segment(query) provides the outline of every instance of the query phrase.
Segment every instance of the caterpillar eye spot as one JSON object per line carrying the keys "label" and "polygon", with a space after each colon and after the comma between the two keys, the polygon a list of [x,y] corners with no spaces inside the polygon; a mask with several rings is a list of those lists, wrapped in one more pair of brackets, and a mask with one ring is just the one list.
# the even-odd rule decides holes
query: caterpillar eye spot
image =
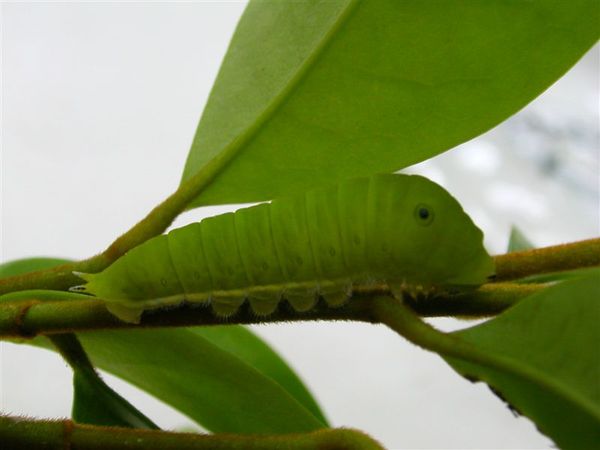
{"label": "caterpillar eye spot", "polygon": [[415,207],[414,216],[417,222],[418,223],[423,226],[426,226],[431,224],[434,218],[434,214],[432,209],[428,205],[420,204]]}

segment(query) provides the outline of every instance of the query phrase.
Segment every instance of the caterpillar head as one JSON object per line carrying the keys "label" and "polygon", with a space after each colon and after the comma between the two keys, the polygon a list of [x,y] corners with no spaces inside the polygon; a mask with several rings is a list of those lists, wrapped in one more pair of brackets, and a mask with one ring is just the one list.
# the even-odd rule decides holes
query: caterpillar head
{"label": "caterpillar head", "polygon": [[483,234],[464,211],[459,203],[442,187],[421,176],[396,176],[390,181],[405,184],[396,192],[403,192],[394,199],[397,203],[394,207],[402,211],[394,226],[396,230],[391,233],[390,247],[394,264],[405,277],[415,283],[425,286],[475,286],[483,283],[494,274],[494,265],[492,259],[483,246]]}

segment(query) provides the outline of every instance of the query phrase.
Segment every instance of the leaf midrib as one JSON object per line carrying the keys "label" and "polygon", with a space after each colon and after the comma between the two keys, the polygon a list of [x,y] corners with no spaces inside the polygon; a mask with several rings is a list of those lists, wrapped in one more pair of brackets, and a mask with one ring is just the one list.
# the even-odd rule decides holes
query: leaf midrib
{"label": "leaf midrib", "polygon": [[277,95],[275,95],[264,109],[249,126],[232,139],[230,143],[206,162],[195,172],[198,173],[204,167],[214,162],[217,160],[218,167],[210,183],[205,188],[214,182],[235,157],[273,115],[290,95],[300,84],[306,75],[314,65],[327,46],[331,43],[338,32],[346,23],[352,15],[360,1],[358,0],[350,0],[338,15],[329,30],[314,47],[302,64],[298,66],[294,74],[288,81]]}
{"label": "leaf midrib", "polygon": [[[573,390],[561,380],[547,376],[545,372],[539,370],[536,366],[524,365],[513,357],[505,354],[492,356],[493,364],[485,364],[475,359],[470,361],[463,357],[453,356],[449,356],[449,358],[495,370],[499,372],[515,376],[544,388],[579,408],[591,416],[600,423],[600,408],[586,397]],[[464,339],[459,333],[456,336]]]}

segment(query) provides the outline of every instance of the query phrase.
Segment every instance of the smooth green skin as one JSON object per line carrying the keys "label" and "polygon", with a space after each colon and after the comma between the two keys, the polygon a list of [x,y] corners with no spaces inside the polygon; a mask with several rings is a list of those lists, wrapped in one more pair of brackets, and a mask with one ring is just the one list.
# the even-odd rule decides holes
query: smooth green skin
{"label": "smooth green skin", "polygon": [[588,449],[597,448],[600,438],[600,357],[598,351],[600,336],[598,301],[600,297],[600,269],[590,275],[561,283],[524,299],[501,315],[483,324],[453,334],[469,342],[490,355],[511,360],[518,366],[534,374],[527,379],[520,374],[507,371],[501,372],[491,368],[446,357],[447,362],[461,374],[485,381],[501,393],[503,397],[525,415],[533,420],[540,431],[549,436],[561,449]]}
{"label": "smooth green skin", "polygon": [[[282,433],[296,423],[303,427],[316,419],[323,426],[327,426],[327,421],[315,400],[299,378],[280,356],[251,331],[242,326],[233,325],[214,328],[194,328],[173,330],[146,330],[144,337],[133,333],[121,341],[116,333],[104,336],[101,332],[86,335],[83,340],[86,352],[98,367],[124,379],[154,395],[166,403],[178,408],[209,431],[252,433],[255,420],[270,422],[274,433]],[[152,336],[155,331],[161,335],[151,340],[159,340],[165,348],[176,348],[178,342],[185,340],[200,353],[207,352],[211,354],[214,367],[210,370],[200,367],[194,372],[187,359],[171,358],[165,364],[172,376],[178,378],[180,385],[171,385],[159,376],[146,378],[145,368],[152,364],[157,366],[154,371],[159,371],[155,348],[146,342],[146,336]],[[89,389],[89,379],[86,387],[74,378],[74,404],[81,413],[97,407],[86,402],[95,398],[104,398],[103,406],[104,420],[111,404],[131,414],[129,404],[118,406],[113,392],[98,392],[98,384],[90,397],[87,392],[81,392],[80,388]],[[0,275],[10,276],[55,266],[69,261],[64,259],[44,258],[30,258],[0,264]],[[68,292],[35,290],[10,293],[0,297],[0,302],[32,299],[54,301],[67,298],[80,299],[87,296]],[[222,402],[226,403],[230,401],[246,405],[244,409],[251,412],[251,417],[240,413],[233,424],[230,412],[223,409],[213,410],[213,403]],[[271,402],[278,404],[289,402],[286,417],[290,424],[284,424],[280,430],[275,429],[281,424],[272,418]],[[135,362],[113,361],[110,356],[116,344],[123,353],[135,354]],[[236,366],[236,378],[228,388],[219,370],[233,370],[232,365]],[[215,395],[198,389],[199,382],[210,386],[219,385],[219,394]],[[24,341],[55,350],[46,338]],[[181,402],[181,396],[192,400],[203,393],[211,401]],[[259,387],[257,393],[266,397],[254,396],[257,383]],[[123,413],[115,413],[112,417],[118,416],[123,417]],[[143,414],[139,413],[139,418],[143,420]]]}
{"label": "smooth green skin", "polygon": [[[299,311],[311,308],[320,292],[332,307],[345,300],[351,283],[387,282],[394,292],[479,286],[494,274],[493,261],[482,245],[483,235],[452,196],[438,185],[420,176],[383,174],[347,181],[333,188],[322,189],[213,217],[150,240],[129,252],[99,274],[79,274],[89,283],[76,289],[106,299],[108,309],[124,320],[138,322],[142,310],[184,302],[210,302],[218,315],[234,313],[247,296],[256,314],[268,314],[274,310],[283,295]],[[420,218],[417,212],[425,207],[430,218]]]}
{"label": "smooth green skin", "polygon": [[600,6],[597,0],[478,1],[468,0],[438,1],[405,0],[336,0],[328,1],[251,1],[238,25],[204,111],[186,163],[183,180],[189,179],[210,161],[224,160],[218,175],[191,206],[262,201],[304,191],[349,178],[397,170],[432,157],[478,135],[510,117],[562,76],[598,39]]}

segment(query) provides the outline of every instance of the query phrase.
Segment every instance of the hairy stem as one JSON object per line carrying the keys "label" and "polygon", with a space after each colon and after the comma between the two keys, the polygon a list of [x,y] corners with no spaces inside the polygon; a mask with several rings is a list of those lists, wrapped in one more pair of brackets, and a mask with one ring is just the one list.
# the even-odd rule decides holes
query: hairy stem
{"label": "hairy stem", "polygon": [[495,366],[497,359],[497,355],[487,355],[468,343],[453,335],[441,332],[422,320],[410,306],[405,302],[382,297],[377,299],[373,302],[373,318],[379,323],[383,323],[409,341],[425,349],[447,356],[455,357],[482,364]]}
{"label": "hairy stem", "polygon": [[277,435],[247,435],[219,434],[209,435],[189,433],[179,433],[151,430],[144,430],[114,427],[103,427],[77,424],[69,420],[32,420],[19,417],[0,416],[0,440],[7,449],[29,449],[66,450],[72,449],[89,450],[118,449],[137,450],[181,449],[198,450],[307,450],[319,448],[334,450],[383,450],[382,446],[364,433],[350,429],[325,429],[310,433]]}
{"label": "hairy stem", "polygon": [[566,244],[509,253],[495,256],[496,272],[496,281],[502,281],[519,279],[532,275],[563,271],[596,266],[600,266],[600,237]]}
{"label": "hairy stem", "polygon": [[[140,325],[122,322],[106,310],[103,301],[97,299],[56,302],[41,302],[37,300],[0,303],[0,338],[27,338],[42,334],[49,335],[103,329],[233,324],[250,324],[292,321],[347,320],[377,322],[372,316],[372,303],[376,298],[391,296],[385,288],[376,287],[371,289],[357,289],[357,293],[344,306],[330,309],[322,299],[313,309],[305,313],[296,312],[283,300],[276,312],[266,317],[257,317],[246,302],[235,315],[225,319],[215,316],[211,308],[203,305],[182,305],[178,308],[149,311],[143,314]],[[505,283],[485,285],[474,291],[457,295],[440,296],[426,300],[406,299],[416,312],[425,316],[445,316],[450,315],[474,318],[496,315],[521,299],[544,288],[539,285],[521,285]]]}

